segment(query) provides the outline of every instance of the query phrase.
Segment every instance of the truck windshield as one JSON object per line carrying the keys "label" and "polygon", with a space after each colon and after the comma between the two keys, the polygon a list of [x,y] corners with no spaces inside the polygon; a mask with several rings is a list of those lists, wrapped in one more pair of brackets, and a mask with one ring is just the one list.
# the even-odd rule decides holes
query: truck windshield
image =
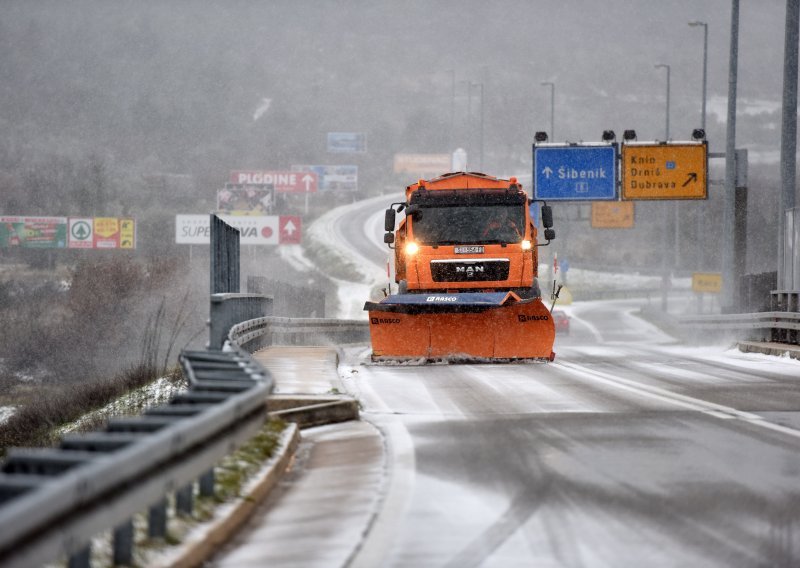
{"label": "truck windshield", "polygon": [[421,216],[416,220],[412,220],[412,227],[414,238],[418,243],[431,245],[513,243],[522,241],[525,233],[525,220],[524,207],[519,205],[477,205],[463,206],[452,205],[448,206],[424,206],[420,208]]}

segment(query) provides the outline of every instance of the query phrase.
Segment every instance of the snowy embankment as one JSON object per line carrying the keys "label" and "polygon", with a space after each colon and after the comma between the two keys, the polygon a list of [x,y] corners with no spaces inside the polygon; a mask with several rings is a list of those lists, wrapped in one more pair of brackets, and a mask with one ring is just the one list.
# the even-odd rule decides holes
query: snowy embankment
{"label": "snowy embankment", "polygon": [[15,411],[15,407],[11,406],[0,406],[0,426],[13,415]]}
{"label": "snowy embankment", "polygon": [[[328,316],[343,319],[367,319],[363,307],[365,300],[379,298],[380,288],[386,288],[389,282],[386,265],[380,266],[362,252],[354,248],[344,236],[344,229],[355,223],[363,223],[363,230],[359,235],[363,240],[363,247],[378,247],[388,260],[390,251],[382,242],[384,209],[392,200],[392,196],[381,196],[342,206],[330,211],[313,222],[308,228],[305,235],[306,243],[302,246],[286,246],[279,249],[282,258],[295,269],[302,271],[319,270],[332,280],[338,289],[339,313]],[[376,212],[370,214],[365,221],[354,214],[357,210],[373,206]],[[313,249],[314,256],[323,260],[316,266],[309,258],[303,249]]]}
{"label": "snowy embankment", "polygon": [[147,408],[167,403],[174,395],[186,389],[186,381],[177,381],[168,377],[160,377],[150,384],[134,390],[116,399],[102,407],[88,412],[74,422],[61,426],[58,430],[60,435],[78,431],[85,427],[90,427],[108,419],[121,416],[136,415],[140,414]]}

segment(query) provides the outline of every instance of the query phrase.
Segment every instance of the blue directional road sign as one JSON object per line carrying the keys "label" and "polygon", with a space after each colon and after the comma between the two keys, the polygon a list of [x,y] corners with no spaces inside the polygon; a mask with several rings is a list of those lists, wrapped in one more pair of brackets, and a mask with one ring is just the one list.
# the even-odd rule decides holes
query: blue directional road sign
{"label": "blue directional road sign", "polygon": [[561,145],[533,146],[533,181],[535,198],[549,200],[615,200],[617,195],[617,144],[599,146]]}
{"label": "blue directional road sign", "polygon": [[367,150],[366,133],[352,132],[327,132],[327,148],[329,153],[365,153]]}

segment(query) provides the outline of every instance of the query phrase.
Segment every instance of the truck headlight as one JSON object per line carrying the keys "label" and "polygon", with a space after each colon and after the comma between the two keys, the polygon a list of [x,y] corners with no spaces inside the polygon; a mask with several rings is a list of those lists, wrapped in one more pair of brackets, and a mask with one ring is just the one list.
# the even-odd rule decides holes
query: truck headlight
{"label": "truck headlight", "polygon": [[532,245],[530,240],[523,240],[521,243],[521,247],[523,251],[526,251],[531,249]]}
{"label": "truck headlight", "polygon": [[408,242],[405,246],[405,253],[408,255],[414,255],[418,252],[419,248],[419,246],[414,242]]}

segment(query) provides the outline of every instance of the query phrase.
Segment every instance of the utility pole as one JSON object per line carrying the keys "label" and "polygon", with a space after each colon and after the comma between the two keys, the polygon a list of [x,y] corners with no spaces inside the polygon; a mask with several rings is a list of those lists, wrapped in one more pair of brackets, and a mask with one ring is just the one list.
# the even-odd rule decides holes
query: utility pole
{"label": "utility pole", "polygon": [[736,167],[735,144],[738,55],[739,0],[732,0],[728,94],[727,118],[726,127],[726,170],[724,204],[723,208],[722,271],[723,290],[722,301],[723,308],[730,310],[734,307],[736,287],[734,265],[734,239]]}
{"label": "utility pole", "polygon": [[786,244],[791,243],[798,231],[798,227],[794,225],[792,235],[786,222],[787,216],[796,204],[796,151],[797,117],[798,63],[798,29],[799,13],[798,0],[787,0],[786,7],[782,117],[781,152],[781,197],[779,210],[778,259],[778,272],[777,289],[782,290],[798,290],[800,283],[795,279],[795,275],[800,274],[800,267],[794,266],[794,261],[799,258],[796,251]]}

